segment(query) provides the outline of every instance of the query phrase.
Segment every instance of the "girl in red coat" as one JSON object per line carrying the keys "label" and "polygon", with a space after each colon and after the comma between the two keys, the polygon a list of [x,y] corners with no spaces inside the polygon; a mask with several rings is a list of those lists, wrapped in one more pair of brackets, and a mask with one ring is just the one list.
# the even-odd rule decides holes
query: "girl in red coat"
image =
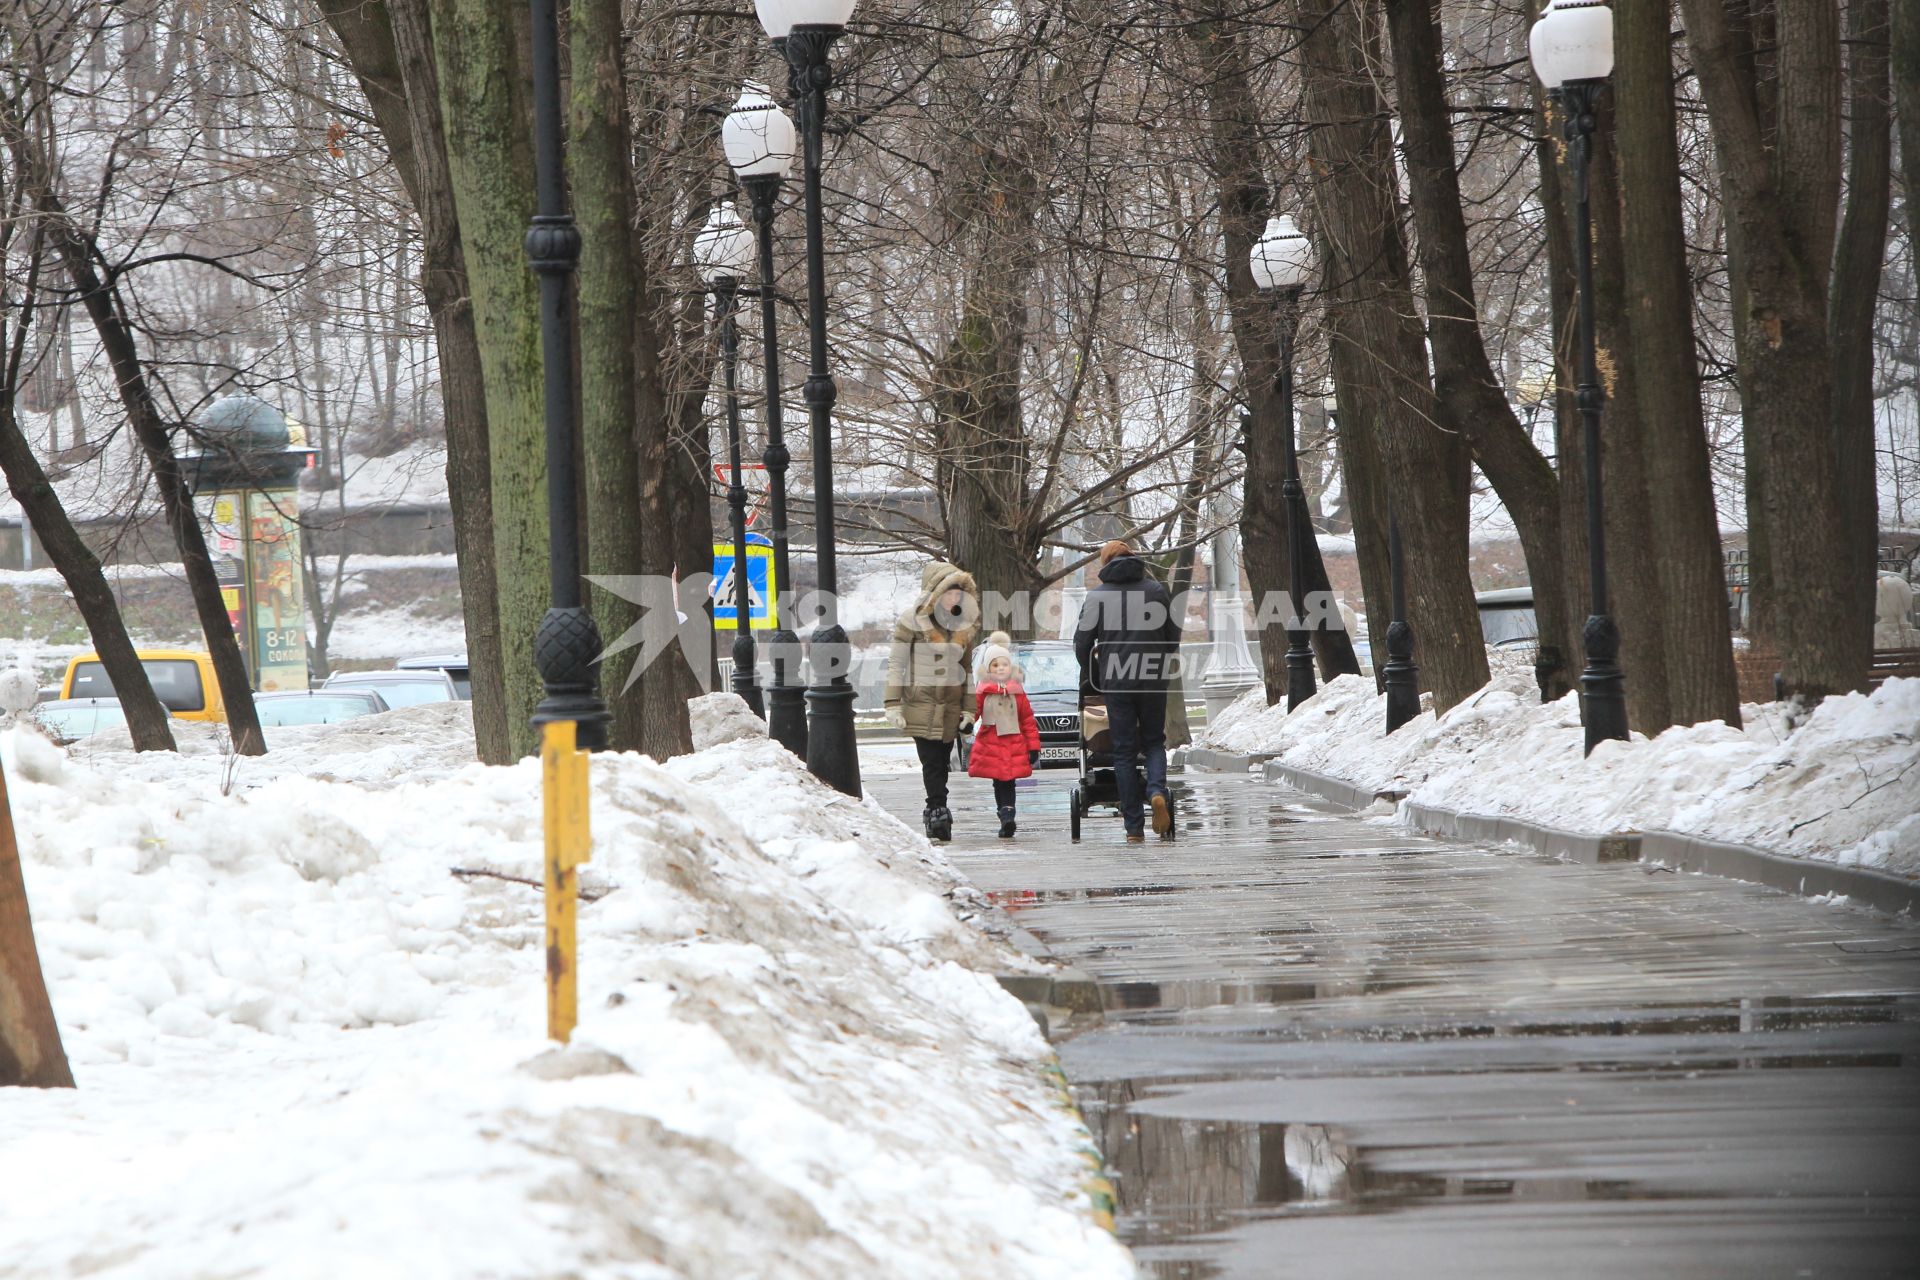
{"label": "girl in red coat", "polygon": [[975,735],[968,767],[969,776],[992,779],[1000,824],[999,838],[1011,838],[1015,833],[1015,780],[1031,776],[1042,744],[1031,707],[1014,666],[1007,633],[995,631],[982,649],[984,674],[976,689]]}

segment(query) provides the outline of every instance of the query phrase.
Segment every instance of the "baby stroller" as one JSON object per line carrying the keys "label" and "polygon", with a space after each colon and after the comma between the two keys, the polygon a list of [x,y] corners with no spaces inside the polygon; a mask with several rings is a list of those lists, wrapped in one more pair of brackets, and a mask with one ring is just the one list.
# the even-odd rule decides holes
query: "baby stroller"
{"label": "baby stroller", "polygon": [[[1070,836],[1075,843],[1081,839],[1082,819],[1094,805],[1111,806],[1118,812],[1119,797],[1111,737],[1104,697],[1083,687],[1079,699],[1081,732],[1078,752],[1080,777],[1070,793]],[[1171,828],[1161,839],[1172,840],[1174,836]],[[1136,769],[1143,763],[1136,756]]]}

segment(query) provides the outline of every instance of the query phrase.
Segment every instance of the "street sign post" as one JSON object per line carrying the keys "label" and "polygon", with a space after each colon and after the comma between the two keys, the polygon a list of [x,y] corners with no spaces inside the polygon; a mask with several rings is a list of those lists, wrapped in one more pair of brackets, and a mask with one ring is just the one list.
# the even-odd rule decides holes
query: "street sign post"
{"label": "street sign post", "polygon": [[[775,579],[771,544],[759,535],[750,535],[746,549],[746,571],[749,595],[749,626],[752,631],[773,630],[777,623],[777,593],[779,586]],[[734,544],[728,542],[714,544],[713,580],[710,589],[715,630],[737,630]]]}

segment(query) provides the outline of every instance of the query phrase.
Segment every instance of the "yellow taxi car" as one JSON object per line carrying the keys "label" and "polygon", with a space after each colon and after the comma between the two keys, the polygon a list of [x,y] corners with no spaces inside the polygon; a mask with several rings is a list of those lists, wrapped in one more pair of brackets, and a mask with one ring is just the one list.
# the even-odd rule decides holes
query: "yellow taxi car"
{"label": "yellow taxi car", "polygon": [[[161,703],[179,720],[225,723],[226,715],[209,654],[201,651],[162,649],[143,649],[136,652]],[[109,697],[117,696],[97,653],[86,653],[71,659],[63,678],[60,695],[63,699]]]}

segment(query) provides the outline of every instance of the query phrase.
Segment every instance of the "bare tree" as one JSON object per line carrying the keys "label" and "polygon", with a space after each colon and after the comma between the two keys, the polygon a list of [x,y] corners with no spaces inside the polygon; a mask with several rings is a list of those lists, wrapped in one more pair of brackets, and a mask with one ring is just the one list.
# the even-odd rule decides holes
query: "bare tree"
{"label": "bare tree", "polygon": [[19,848],[11,816],[4,766],[0,766],[0,1087],[73,1088],[74,1082],[64,1051],[38,959],[24,883]]}

